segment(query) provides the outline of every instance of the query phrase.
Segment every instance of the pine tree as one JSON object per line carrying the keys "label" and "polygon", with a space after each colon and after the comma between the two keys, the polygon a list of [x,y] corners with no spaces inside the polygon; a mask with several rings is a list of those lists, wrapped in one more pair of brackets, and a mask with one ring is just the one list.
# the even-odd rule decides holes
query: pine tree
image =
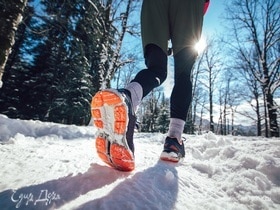
{"label": "pine tree", "polygon": [[[45,11],[48,15],[48,18],[41,27],[40,31],[46,31],[45,37],[41,37],[42,41],[37,47],[38,54],[35,58],[34,72],[37,71],[36,78],[37,82],[35,96],[40,99],[34,107],[41,107],[39,119],[69,124],[87,124],[90,119],[90,106],[91,95],[96,89],[96,85],[94,85],[94,72],[90,70],[91,66],[89,60],[93,54],[87,52],[96,52],[92,46],[95,46],[98,39],[92,31],[99,29],[92,27],[91,23],[96,21],[92,19],[88,19],[93,7],[92,5],[84,5],[89,2],[82,1],[60,2],[47,0],[43,2],[45,6]],[[59,13],[57,9],[60,8]]]}
{"label": "pine tree", "polygon": [[28,102],[29,98],[28,96],[30,88],[30,76],[31,78],[29,67],[31,64],[28,56],[24,56],[29,52],[32,42],[28,38],[30,31],[29,29],[33,23],[32,18],[34,12],[33,8],[29,4],[25,8],[23,15],[23,21],[18,27],[15,38],[15,43],[13,46],[5,67],[5,72],[3,76],[4,84],[0,92],[0,112],[12,118],[25,118],[25,114],[28,107]]}
{"label": "pine tree", "polygon": [[157,117],[156,124],[156,130],[157,130],[162,133],[166,133],[168,131],[169,121],[170,112],[169,109],[169,100],[165,98],[164,94],[163,94],[161,103],[159,109],[159,113]]}

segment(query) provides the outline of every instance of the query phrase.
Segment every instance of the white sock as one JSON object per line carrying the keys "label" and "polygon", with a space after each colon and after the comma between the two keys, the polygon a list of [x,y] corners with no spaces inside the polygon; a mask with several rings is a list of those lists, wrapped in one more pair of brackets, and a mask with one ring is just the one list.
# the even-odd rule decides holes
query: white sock
{"label": "white sock", "polygon": [[143,96],[143,89],[141,85],[137,82],[132,82],[130,83],[129,83],[125,89],[129,90],[131,94],[131,98],[133,107],[135,112],[136,112],[137,108],[140,104]]}
{"label": "white sock", "polygon": [[170,119],[168,135],[170,137],[177,138],[177,139],[179,143],[181,142],[182,134],[184,129],[185,121],[177,118],[172,118]]}

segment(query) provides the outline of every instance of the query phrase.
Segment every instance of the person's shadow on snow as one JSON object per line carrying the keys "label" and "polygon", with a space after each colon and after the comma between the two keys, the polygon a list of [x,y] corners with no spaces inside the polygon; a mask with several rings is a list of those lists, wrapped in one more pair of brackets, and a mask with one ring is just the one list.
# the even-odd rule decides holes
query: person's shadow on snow
{"label": "person's shadow on snow", "polygon": [[159,161],[156,165],[141,172],[136,173],[133,177],[126,179],[117,186],[107,195],[98,199],[93,200],[86,203],[78,207],[77,209],[82,210],[92,209],[105,210],[112,209],[112,205],[114,208],[114,210],[144,209],[151,210],[169,210],[174,209],[175,204],[177,200],[178,190],[178,174],[174,164],[166,162]]}
{"label": "person's shadow on snow", "polygon": [[113,170],[107,166],[103,166],[96,164],[92,164],[88,171],[82,174],[80,173],[74,176],[71,175],[54,180],[51,180],[40,184],[29,186],[23,187],[19,189],[15,190],[11,189],[0,192],[0,205],[1,209],[9,210],[10,209],[26,209],[30,210],[35,209],[41,210],[54,209],[60,207],[65,204],[77,198],[81,195],[85,194],[90,191],[100,188],[104,186],[112,183],[118,179],[127,177],[130,173],[119,172],[121,171]]}
{"label": "person's shadow on snow", "polygon": [[[76,199],[80,196],[114,182],[118,179],[125,178],[130,175],[130,173],[118,171],[106,166],[102,166],[97,164],[92,164],[88,171],[82,174],[80,173],[75,176],[71,175],[54,180],[51,180],[40,184],[28,186],[15,190],[11,189],[0,192],[0,203],[1,209],[7,210],[12,209],[45,210],[58,208]],[[173,208],[177,199],[178,189],[178,174],[174,164],[160,161],[156,165],[141,172],[137,173],[130,178],[125,179],[107,195],[101,198],[90,201],[78,207],[77,209],[102,209],[107,210],[114,206],[114,210],[118,209],[122,210],[131,209],[148,209],[169,210]]]}

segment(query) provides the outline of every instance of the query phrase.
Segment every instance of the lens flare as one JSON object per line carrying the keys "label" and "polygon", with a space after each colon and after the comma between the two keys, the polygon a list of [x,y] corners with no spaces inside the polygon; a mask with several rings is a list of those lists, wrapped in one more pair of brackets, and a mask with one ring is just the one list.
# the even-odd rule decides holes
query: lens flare
{"label": "lens flare", "polygon": [[201,54],[205,49],[207,45],[206,40],[204,37],[200,37],[202,38],[195,44],[194,49],[199,53],[197,54]]}

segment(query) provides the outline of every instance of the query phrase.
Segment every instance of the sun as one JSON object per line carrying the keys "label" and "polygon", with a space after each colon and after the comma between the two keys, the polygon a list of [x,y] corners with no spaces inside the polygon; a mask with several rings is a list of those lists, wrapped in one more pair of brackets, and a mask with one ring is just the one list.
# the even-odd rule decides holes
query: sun
{"label": "sun", "polygon": [[199,54],[201,54],[205,49],[207,45],[206,40],[202,35],[200,39],[195,45],[194,48],[198,53]]}

